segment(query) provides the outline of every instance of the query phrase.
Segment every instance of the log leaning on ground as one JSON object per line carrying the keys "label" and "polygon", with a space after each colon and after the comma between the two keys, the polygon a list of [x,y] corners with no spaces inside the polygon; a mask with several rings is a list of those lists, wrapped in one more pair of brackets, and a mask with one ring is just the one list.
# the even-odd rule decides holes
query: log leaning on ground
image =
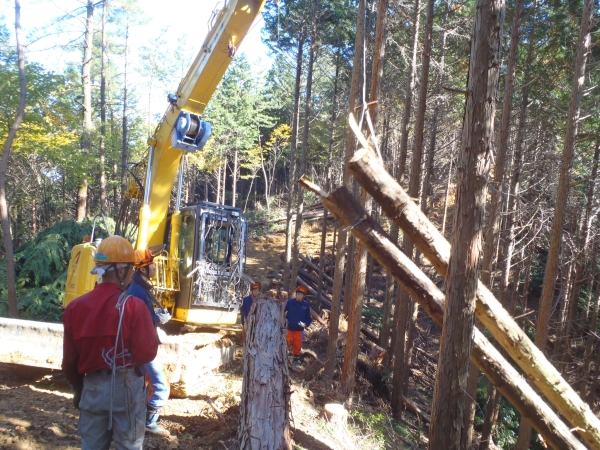
{"label": "log leaning on ground", "polygon": [[[352,234],[364,243],[368,250],[378,262],[384,266],[434,320],[440,326],[442,325],[445,298],[441,291],[405,254],[400,251],[380,225],[367,215],[358,202],[346,188],[341,188],[330,194],[324,193],[316,186],[307,180],[301,179],[299,184],[321,196],[324,204],[343,227],[351,227]],[[529,419],[532,425],[555,449],[582,449],[586,448],[523,378],[485,337],[481,332],[475,329],[472,359],[480,369],[498,388],[507,399],[519,410],[521,414]]]}
{"label": "log leaning on ground", "polygon": [[[600,421],[587,405],[534,344],[489,290],[480,281],[477,291],[476,316],[548,400],[581,435],[591,448],[600,450]],[[393,220],[410,238],[441,275],[445,278],[450,254],[450,245],[396,181],[388,174],[380,161],[367,150],[359,150],[349,162],[348,167],[350,171],[361,185],[381,206],[385,214]]]}
{"label": "log leaning on ground", "polygon": [[244,358],[244,370],[238,439],[240,450],[291,450],[290,423],[290,382],[287,364],[284,313],[284,304],[274,299],[259,299],[253,303],[247,322],[246,350]]}

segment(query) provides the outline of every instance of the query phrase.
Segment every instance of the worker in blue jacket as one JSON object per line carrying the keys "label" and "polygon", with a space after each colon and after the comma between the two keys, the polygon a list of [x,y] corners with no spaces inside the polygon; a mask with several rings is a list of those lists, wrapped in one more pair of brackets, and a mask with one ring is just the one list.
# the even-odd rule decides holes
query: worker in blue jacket
{"label": "worker in blue jacket", "polygon": [[285,312],[287,320],[287,346],[292,348],[294,357],[292,366],[295,370],[300,362],[300,358],[304,329],[308,327],[312,322],[310,305],[308,301],[304,299],[309,290],[304,286],[299,286],[296,290],[296,297],[287,301],[285,308]]}
{"label": "worker in blue jacket", "polygon": [[[162,309],[153,293],[153,288],[149,280],[156,275],[157,270],[152,249],[144,250],[136,250],[136,271],[127,290],[128,293],[141,299],[145,302],[152,316],[155,327],[159,324],[167,323],[172,317],[167,310]],[[154,389],[153,394],[147,403],[146,432],[163,437],[170,437],[170,432],[158,424],[158,419],[161,411],[168,400],[170,391],[169,384],[160,361],[156,358],[145,365],[146,372]]]}
{"label": "worker in blue jacket", "polygon": [[245,322],[250,312],[253,301],[257,299],[260,293],[262,286],[259,282],[251,284],[251,294],[244,298],[243,297],[241,308],[240,308],[243,336],[244,342],[246,337],[246,333]]}

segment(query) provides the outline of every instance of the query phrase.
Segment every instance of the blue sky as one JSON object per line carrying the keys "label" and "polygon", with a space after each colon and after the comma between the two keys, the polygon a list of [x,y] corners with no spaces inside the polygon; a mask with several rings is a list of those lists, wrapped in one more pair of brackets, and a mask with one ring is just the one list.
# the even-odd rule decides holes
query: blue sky
{"label": "blue sky", "polygon": [[[134,84],[139,76],[135,71],[135,67],[139,62],[136,49],[158,35],[166,28],[165,37],[173,51],[177,48],[179,39],[185,35],[188,53],[193,56],[197,53],[208,31],[208,20],[214,8],[223,5],[224,0],[137,0],[140,7],[148,23],[131,28],[131,41],[130,66],[132,70],[127,73]],[[57,47],[74,40],[80,39],[82,34],[84,14],[65,21],[59,33],[52,25],[58,17],[85,6],[85,0],[21,0],[21,24],[25,39],[27,59],[43,63],[48,69],[61,72],[69,61],[80,64],[82,56],[80,51],[66,51]],[[262,16],[255,23],[238,50],[246,55],[253,66],[263,70],[271,65],[271,59],[267,54],[267,49],[261,41],[260,34],[263,23]],[[12,34],[14,41],[14,0],[0,0],[0,15]],[[166,107],[166,99],[157,98],[152,101],[151,109],[153,114],[161,114]],[[96,12],[98,18],[101,14],[101,9]],[[143,97],[143,89],[138,93]],[[111,0],[112,4],[119,0]]]}

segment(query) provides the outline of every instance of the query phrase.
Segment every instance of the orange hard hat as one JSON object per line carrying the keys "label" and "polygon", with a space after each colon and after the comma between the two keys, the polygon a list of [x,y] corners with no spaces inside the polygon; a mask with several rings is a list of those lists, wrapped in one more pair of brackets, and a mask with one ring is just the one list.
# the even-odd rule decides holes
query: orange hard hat
{"label": "orange hard hat", "polygon": [[97,263],[111,264],[112,263],[128,263],[132,264],[136,263],[136,256],[132,244],[126,239],[118,235],[114,235],[103,239],[98,248],[94,260]]}
{"label": "orange hard hat", "polygon": [[135,266],[138,268],[142,268],[147,266],[153,263],[154,255],[150,249],[141,250],[140,248],[135,250],[136,261]]}
{"label": "orange hard hat", "polygon": [[304,286],[299,286],[296,290],[296,292],[300,292],[306,295],[308,294],[308,288]]}
{"label": "orange hard hat", "polygon": [[251,285],[251,290],[258,289],[260,290],[262,287],[260,283],[254,283],[252,284]]}

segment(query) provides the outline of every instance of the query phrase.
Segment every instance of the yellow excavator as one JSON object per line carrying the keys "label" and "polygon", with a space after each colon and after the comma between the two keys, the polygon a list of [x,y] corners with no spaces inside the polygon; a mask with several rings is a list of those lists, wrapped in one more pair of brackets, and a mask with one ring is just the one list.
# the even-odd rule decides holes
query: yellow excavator
{"label": "yellow excavator", "polygon": [[[135,179],[127,194],[141,199],[136,247],[140,249],[159,246],[163,249],[156,261],[158,275],[154,282],[160,306],[169,309],[175,321],[193,325],[212,325],[221,326],[236,323],[239,300],[249,281],[244,274],[246,223],[241,209],[207,202],[181,207],[181,193],[184,155],[201,151],[210,136],[211,126],[201,117],[243,39],[260,13],[265,0],[225,0],[223,8],[214,11],[209,22],[209,32],[196,58],[174,94],[168,96],[169,105],[149,142],[148,156],[142,165],[146,168],[145,181]],[[62,355],[62,325],[0,318],[0,338],[4,342],[0,354],[0,361],[59,369]],[[95,287],[97,277],[90,274],[98,242],[92,238],[73,247],[68,268],[64,306]],[[180,343],[166,340],[162,343],[176,377],[184,378],[185,366]],[[217,345],[212,350],[197,358],[210,370],[211,360],[217,365],[232,356],[232,349]],[[175,209],[168,211],[177,172],[179,172]],[[204,339],[210,344],[214,339]]]}
{"label": "yellow excavator", "polygon": [[[137,245],[140,249],[164,245],[166,249],[155,260],[157,264],[157,276],[154,282],[161,306],[170,310],[174,320],[190,324],[209,325],[235,324],[240,294],[247,289],[247,280],[243,272],[246,229],[246,221],[240,209],[207,202],[180,208],[184,154],[201,151],[210,136],[212,126],[201,117],[205,108],[223,76],[239,45],[262,8],[264,0],[231,0],[218,13],[214,13],[209,22],[212,26],[200,51],[175,93],[168,96],[169,105],[153,136],[149,140],[149,153],[145,161],[146,174],[142,192],[142,181],[134,179],[128,191],[129,196],[143,199],[140,210]],[[90,273],[97,244],[92,239],[73,248],[68,271],[64,306],[93,288],[96,280]],[[177,171],[179,175],[174,211],[168,211]]]}

